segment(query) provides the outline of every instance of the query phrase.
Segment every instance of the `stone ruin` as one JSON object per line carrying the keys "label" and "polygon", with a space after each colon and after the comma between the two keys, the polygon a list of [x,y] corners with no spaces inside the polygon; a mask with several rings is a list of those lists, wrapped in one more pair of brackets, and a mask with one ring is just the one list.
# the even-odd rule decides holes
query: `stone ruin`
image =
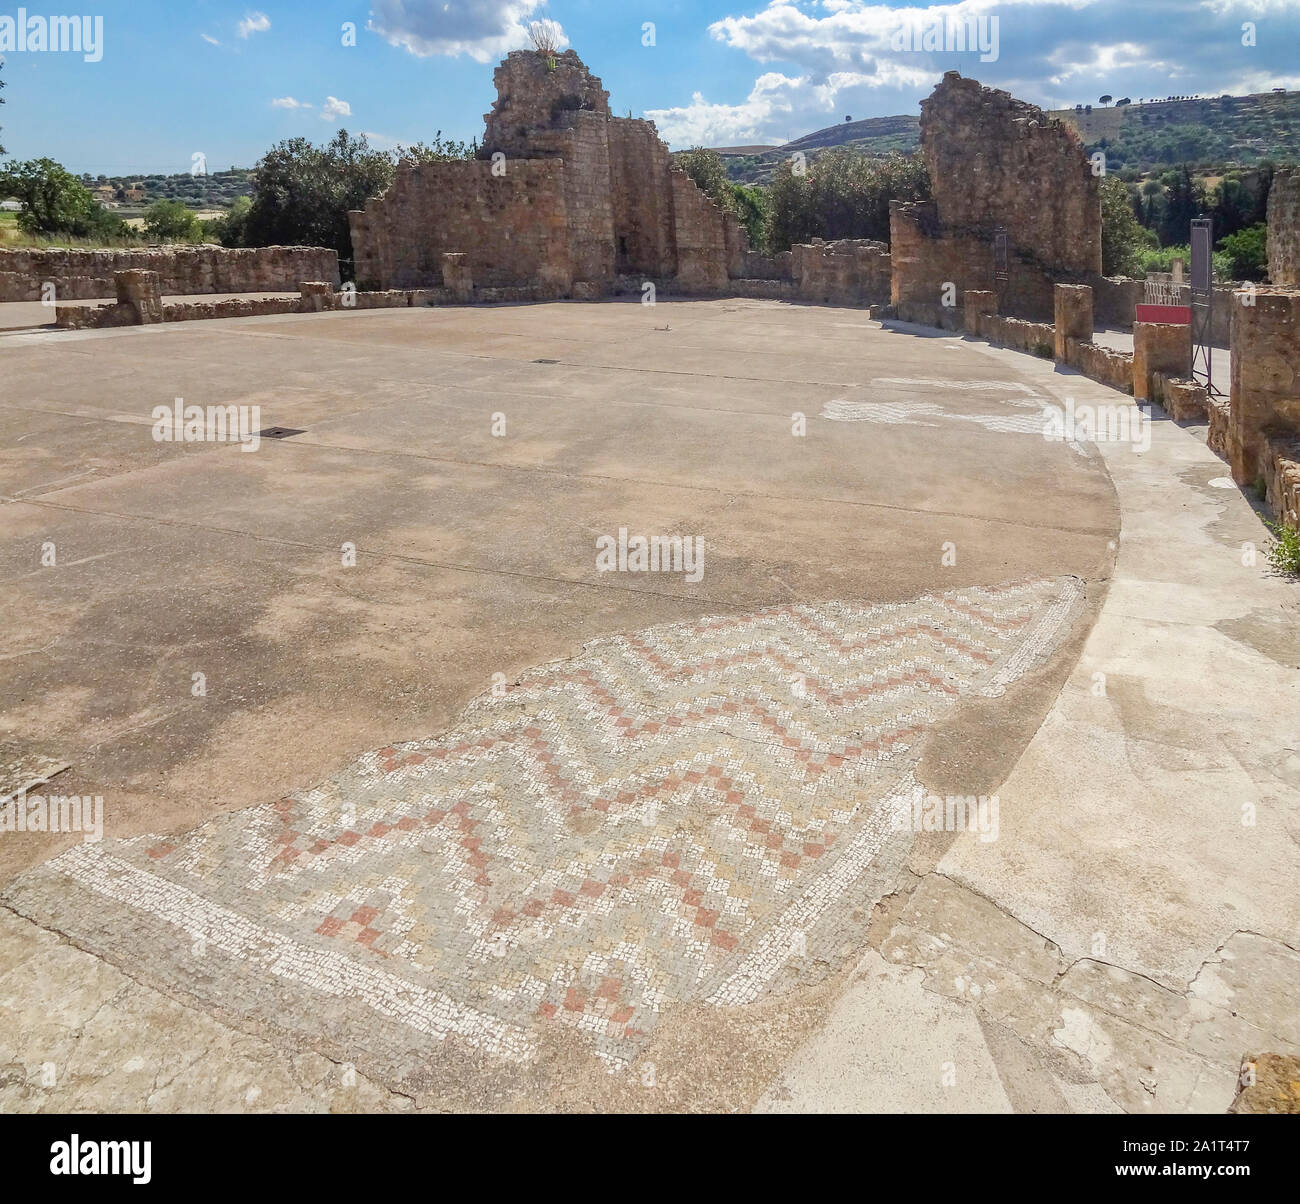
{"label": "stone ruin", "polygon": [[1269,279],[1274,286],[1300,287],[1300,166],[1275,171],[1269,197],[1267,235],[1267,251]]}
{"label": "stone ruin", "polygon": [[532,50],[511,53],[495,72],[498,100],[486,118],[486,136],[478,161],[402,165],[392,188],[351,217],[358,286],[364,289],[421,288],[443,284],[444,254],[465,254],[474,285],[508,299],[529,300],[601,296],[612,290],[619,276],[670,282],[686,292],[721,292],[748,247],[736,219],[720,210],[672,160],[650,121],[612,117],[608,94],[572,49],[550,59]]}
{"label": "stone ruin", "polygon": [[755,255],[740,221],[717,206],[674,161],[651,121],[613,116],[608,93],[573,50],[551,57],[530,50],[511,53],[495,71],[498,100],[485,118],[485,138],[478,160],[402,165],[390,190],[350,215],[358,287],[364,290],[450,288],[451,273],[475,301],[518,301],[600,297],[618,292],[641,293],[645,281],[664,291],[695,295],[738,294],[850,304],[888,301],[889,248],[865,241],[818,244],[776,257]]}
{"label": "stone ruin", "polygon": [[297,291],[301,281],[327,280],[337,287],[340,282],[338,255],[333,249],[298,247],[227,248],[213,245],[187,245],[117,250],[34,248],[0,249],[0,303],[41,301],[46,286],[52,284],[60,301],[112,298],[118,294],[117,275],[127,271],[157,273],[163,295],[229,294]]}
{"label": "stone ruin", "polygon": [[[1053,285],[1059,282],[1090,283],[1100,278],[1102,266],[1100,186],[1077,135],[1066,123],[1048,117],[1041,109],[950,71],[920,108],[922,149],[931,180],[932,201],[891,205],[891,238],[894,264],[892,300],[902,317],[954,329],[961,325],[960,298],[967,289],[996,294],[999,312],[1050,322],[1054,309]],[[1000,228],[1007,234],[1006,279],[997,278],[994,237]]]}

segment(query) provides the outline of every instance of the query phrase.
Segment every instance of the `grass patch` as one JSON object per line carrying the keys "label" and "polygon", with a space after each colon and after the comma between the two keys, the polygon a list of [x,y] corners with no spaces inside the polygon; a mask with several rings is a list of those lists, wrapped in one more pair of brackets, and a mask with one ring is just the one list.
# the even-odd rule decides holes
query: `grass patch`
{"label": "grass patch", "polygon": [[1273,568],[1280,572],[1295,576],[1300,576],[1300,531],[1285,524],[1270,522],[1266,524],[1275,538],[1275,542],[1268,552],[1268,559]]}

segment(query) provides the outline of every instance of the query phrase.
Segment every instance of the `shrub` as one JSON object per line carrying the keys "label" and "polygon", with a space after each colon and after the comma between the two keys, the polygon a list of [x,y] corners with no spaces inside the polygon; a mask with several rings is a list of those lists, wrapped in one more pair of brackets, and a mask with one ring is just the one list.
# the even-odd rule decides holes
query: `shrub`
{"label": "shrub", "polygon": [[1221,240],[1219,247],[1228,262],[1228,279],[1258,281],[1266,278],[1268,265],[1267,250],[1267,224],[1260,223],[1246,228]]}
{"label": "shrub", "polygon": [[147,237],[152,240],[162,242],[196,242],[202,235],[201,224],[195,213],[179,201],[162,199],[146,209],[144,229]]}
{"label": "shrub", "polygon": [[1300,576],[1300,531],[1281,523],[1267,523],[1276,540],[1268,552],[1269,563],[1278,571],[1292,575]]}

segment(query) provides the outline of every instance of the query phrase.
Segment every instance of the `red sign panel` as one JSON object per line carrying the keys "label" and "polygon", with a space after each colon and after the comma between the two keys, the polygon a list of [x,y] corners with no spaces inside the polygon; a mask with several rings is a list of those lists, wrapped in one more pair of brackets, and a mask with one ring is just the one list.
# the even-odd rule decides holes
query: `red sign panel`
{"label": "red sign panel", "polygon": [[1187,306],[1138,304],[1136,308],[1136,321],[1146,323],[1185,325],[1191,325],[1191,308]]}

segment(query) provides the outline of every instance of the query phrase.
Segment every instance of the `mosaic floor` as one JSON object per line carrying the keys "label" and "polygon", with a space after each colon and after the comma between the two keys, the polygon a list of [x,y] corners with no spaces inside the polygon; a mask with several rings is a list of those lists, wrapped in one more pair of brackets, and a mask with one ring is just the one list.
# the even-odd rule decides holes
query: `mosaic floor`
{"label": "mosaic floor", "polygon": [[478,698],[456,727],[434,739],[373,751],[320,788],[221,817],[184,834],[81,845],[13,883],[4,902],[143,980],[257,1030],[307,1042],[396,1086],[418,1082],[439,1053],[454,1047],[492,1061],[526,1067],[551,1030],[574,1032],[614,1073],[631,1063],[675,1005],[744,1006],[814,966],[837,960],[849,914],[889,893],[913,838],[896,823],[898,799],[909,798],[922,735],[965,695],[996,695],[1061,645],[1082,610],[1083,588],[1074,579],[1033,580],[876,606],[798,605],[593,641],[578,658],[531,670],[503,695]]}

